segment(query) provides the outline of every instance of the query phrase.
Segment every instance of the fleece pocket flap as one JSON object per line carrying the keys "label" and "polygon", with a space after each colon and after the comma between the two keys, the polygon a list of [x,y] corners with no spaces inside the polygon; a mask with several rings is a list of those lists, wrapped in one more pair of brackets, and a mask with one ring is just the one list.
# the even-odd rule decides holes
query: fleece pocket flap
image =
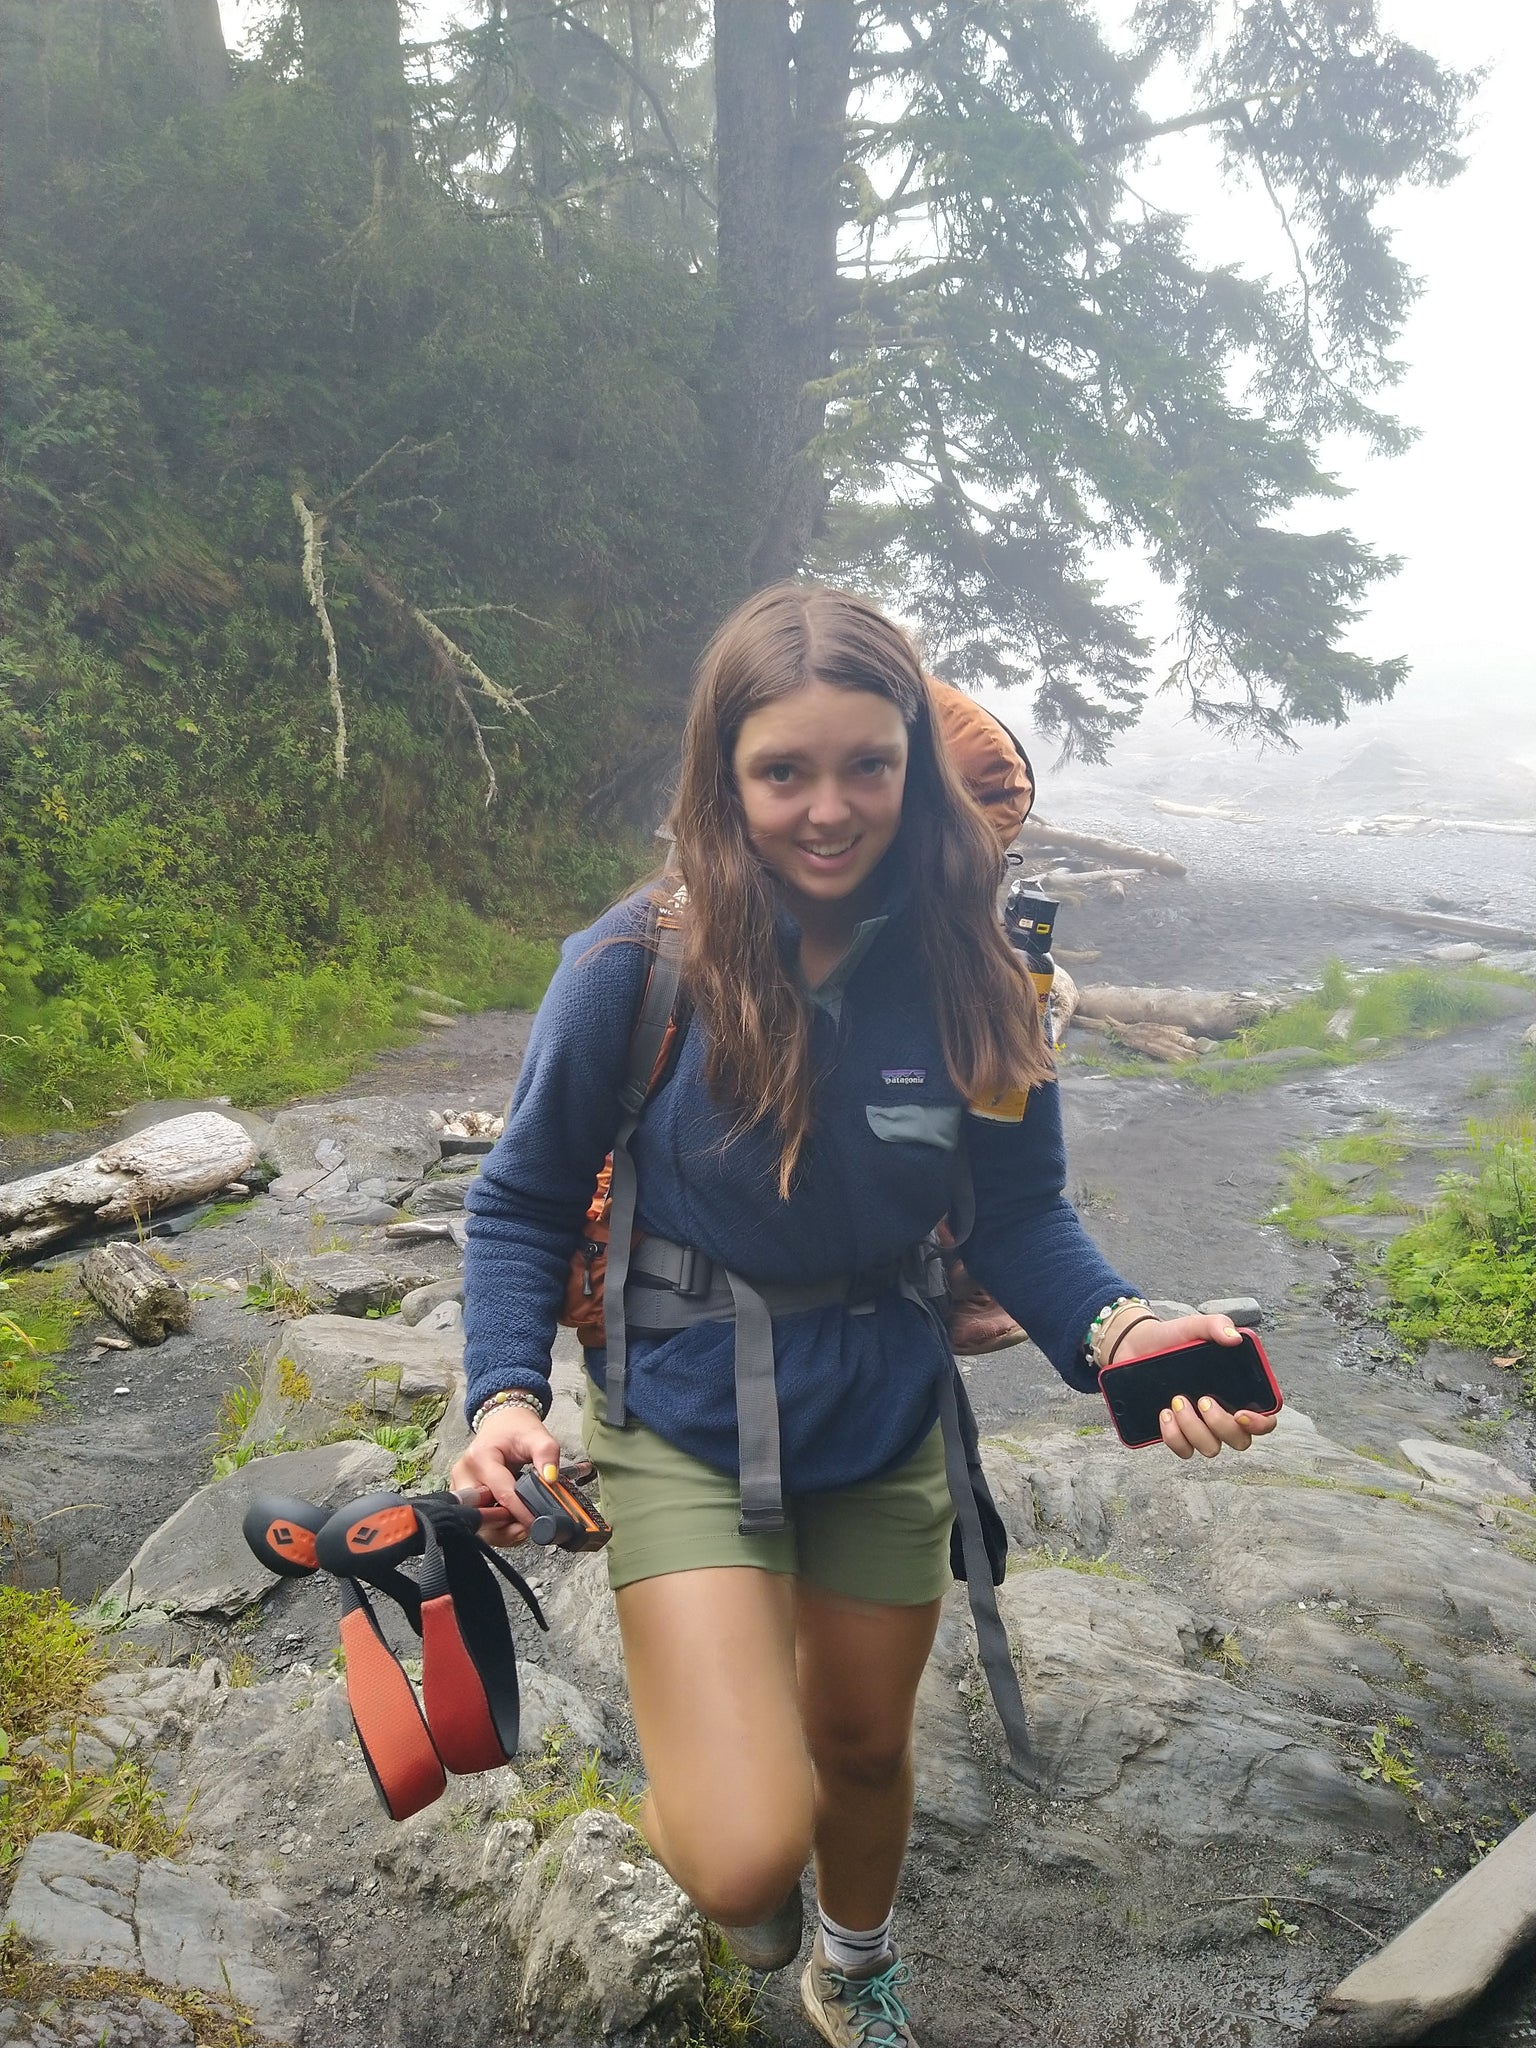
{"label": "fleece pocket flap", "polygon": [[866,1105],[866,1117],[872,1131],[881,1141],[925,1144],[947,1151],[955,1150],[959,1140],[962,1114],[961,1106],[903,1102]]}

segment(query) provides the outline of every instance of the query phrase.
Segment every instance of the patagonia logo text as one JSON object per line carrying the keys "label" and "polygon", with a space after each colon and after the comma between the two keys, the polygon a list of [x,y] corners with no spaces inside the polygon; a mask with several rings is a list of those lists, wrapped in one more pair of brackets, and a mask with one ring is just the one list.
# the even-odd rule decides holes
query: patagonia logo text
{"label": "patagonia logo text", "polygon": [[920,1085],[926,1080],[926,1069],[919,1067],[896,1067],[881,1070],[881,1081],[888,1086],[899,1087]]}

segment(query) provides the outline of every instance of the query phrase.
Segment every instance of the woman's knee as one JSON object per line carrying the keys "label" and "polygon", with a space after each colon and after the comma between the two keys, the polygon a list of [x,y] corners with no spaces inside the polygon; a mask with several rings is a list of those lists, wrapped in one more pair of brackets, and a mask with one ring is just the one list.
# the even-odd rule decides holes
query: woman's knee
{"label": "woman's knee", "polygon": [[866,1790],[881,1791],[899,1783],[911,1767],[912,1732],[910,1723],[900,1727],[878,1726],[832,1726],[810,1731],[810,1749],[815,1770],[822,1778],[833,1777]]}
{"label": "woman's knee", "polygon": [[678,1858],[682,1866],[671,1873],[704,1916],[724,1926],[747,1926],[769,1918],[783,1903],[792,1886],[796,1884],[812,1852],[809,1829],[803,1836],[748,1842],[733,1840],[723,1831],[720,1839]]}

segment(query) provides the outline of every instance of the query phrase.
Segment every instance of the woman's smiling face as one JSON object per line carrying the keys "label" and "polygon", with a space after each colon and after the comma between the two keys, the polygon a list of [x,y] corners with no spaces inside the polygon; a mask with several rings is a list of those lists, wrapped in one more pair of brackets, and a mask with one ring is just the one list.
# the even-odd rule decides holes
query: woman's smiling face
{"label": "woman's smiling face", "polygon": [[899,830],[908,751],[907,731],[899,708],[884,696],[813,681],[747,715],[731,758],[750,844],[792,897],[808,905],[830,905],[853,897],[870,876]]}

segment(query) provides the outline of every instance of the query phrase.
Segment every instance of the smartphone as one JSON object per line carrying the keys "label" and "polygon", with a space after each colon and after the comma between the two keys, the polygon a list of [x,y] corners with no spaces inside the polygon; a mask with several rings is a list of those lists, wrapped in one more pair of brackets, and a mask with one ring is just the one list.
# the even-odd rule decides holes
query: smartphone
{"label": "smartphone", "polygon": [[1231,1414],[1242,1409],[1258,1415],[1276,1414],[1284,1401],[1260,1341],[1251,1330],[1242,1329],[1236,1346],[1198,1339],[1167,1350],[1108,1366],[1099,1373],[1099,1383],[1117,1434],[1131,1448],[1161,1443],[1160,1415],[1177,1394],[1195,1403],[1209,1395]]}

